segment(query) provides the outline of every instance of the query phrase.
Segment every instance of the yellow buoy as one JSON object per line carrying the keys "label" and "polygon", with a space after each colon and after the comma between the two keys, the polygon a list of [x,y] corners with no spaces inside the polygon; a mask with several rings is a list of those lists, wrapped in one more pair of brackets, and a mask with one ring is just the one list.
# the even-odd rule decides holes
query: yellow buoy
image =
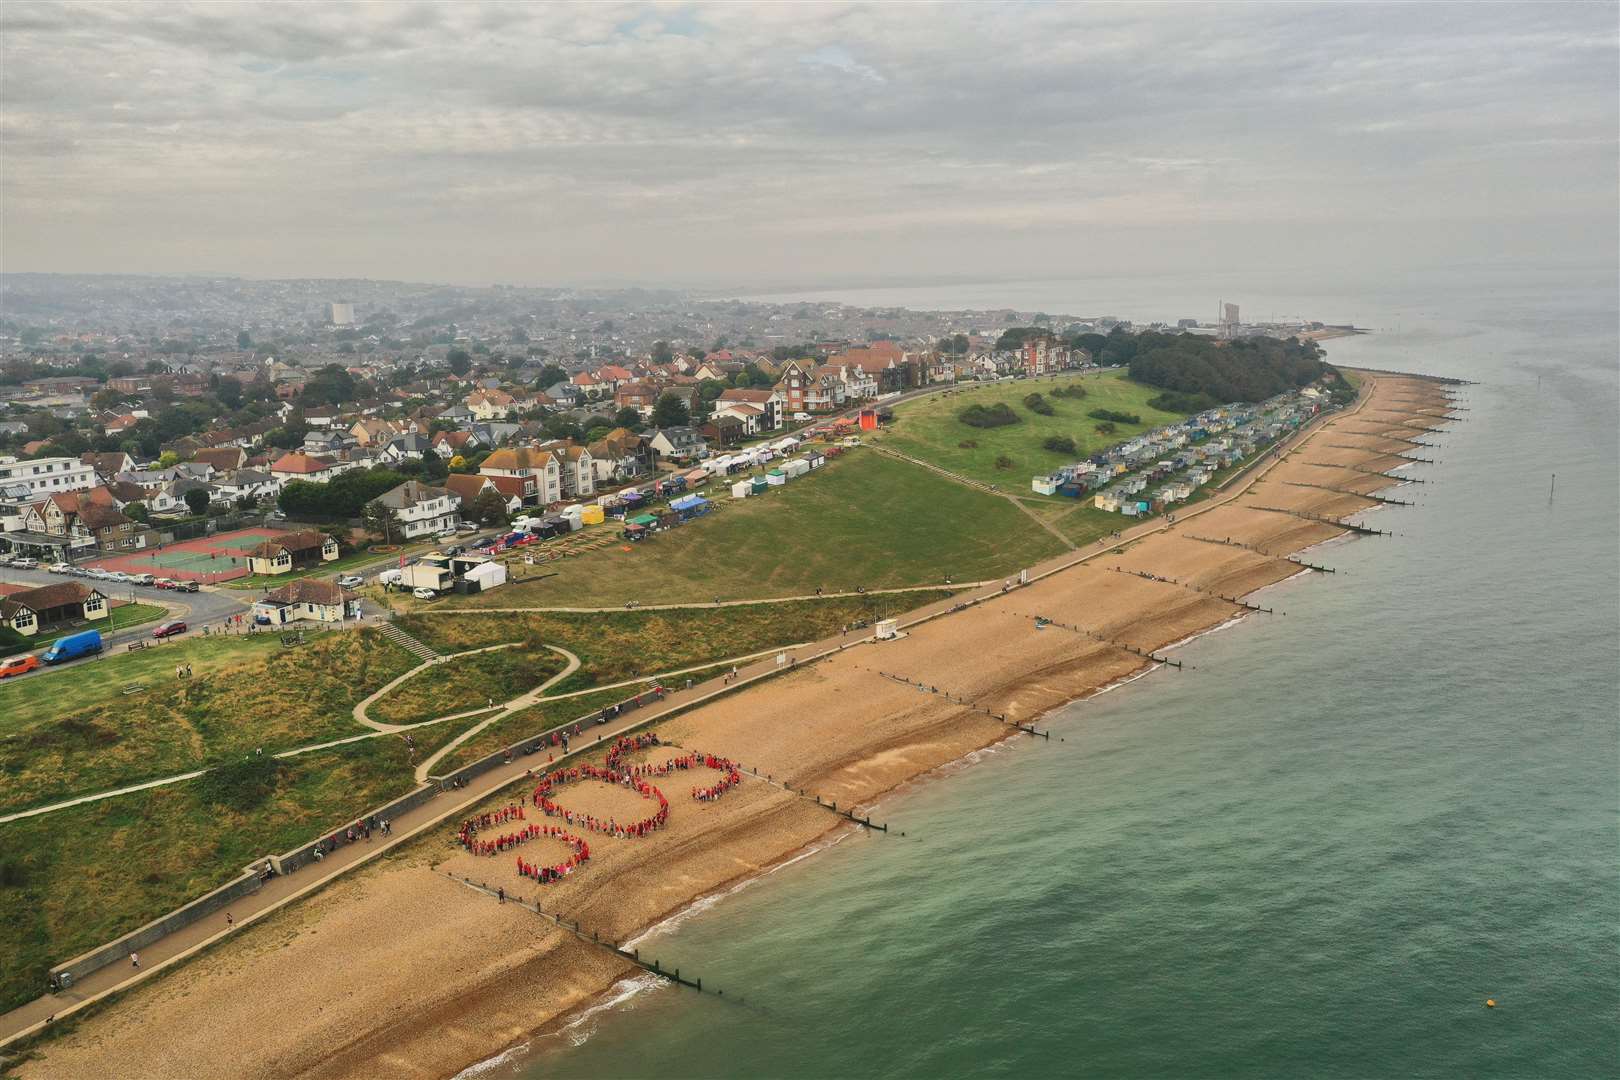
{"label": "yellow buoy", "polygon": [[1491,1008],[1496,1007],[1496,1001],[1492,998],[1488,998],[1485,1002],[1486,1007]]}

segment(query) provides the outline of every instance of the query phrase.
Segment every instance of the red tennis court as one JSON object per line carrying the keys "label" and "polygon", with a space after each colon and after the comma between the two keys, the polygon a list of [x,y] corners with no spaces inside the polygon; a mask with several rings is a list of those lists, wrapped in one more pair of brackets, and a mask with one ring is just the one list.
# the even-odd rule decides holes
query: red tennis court
{"label": "red tennis court", "polygon": [[159,547],[96,560],[88,564],[97,568],[134,573],[149,573],[155,576],[212,584],[250,575],[246,552],[266,539],[281,535],[288,531],[260,527],[231,531],[210,536],[164,544]]}

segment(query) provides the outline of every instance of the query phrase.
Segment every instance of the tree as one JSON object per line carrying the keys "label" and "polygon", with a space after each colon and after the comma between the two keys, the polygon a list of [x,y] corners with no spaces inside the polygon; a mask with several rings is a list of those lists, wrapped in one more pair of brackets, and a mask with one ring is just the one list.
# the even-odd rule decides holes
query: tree
{"label": "tree", "polygon": [[467,459],[459,453],[451,457],[448,463],[449,470],[452,472],[461,473],[467,470]]}
{"label": "tree", "polygon": [[356,400],[357,394],[356,380],[347,370],[335,363],[318,369],[306,382],[301,392],[301,398],[305,405],[339,405]]}
{"label": "tree", "polygon": [[639,426],[641,422],[641,415],[638,409],[632,406],[625,406],[617,411],[614,417],[614,424],[619,427],[633,429]]}
{"label": "tree", "polygon": [[464,376],[471,370],[472,364],[470,355],[465,349],[453,349],[446,355],[450,371],[458,377]]}
{"label": "tree", "polygon": [[652,361],[656,364],[667,364],[673,360],[673,351],[668,341],[655,341],[652,347]]}
{"label": "tree", "polygon": [[393,537],[401,531],[395,511],[378,500],[374,499],[364,505],[363,514],[364,527],[369,534],[387,543],[393,543]]}
{"label": "tree", "polygon": [[467,516],[479,525],[503,525],[507,522],[506,497],[494,490],[487,490],[480,493],[467,508]]}
{"label": "tree", "polygon": [[150,522],[149,512],[144,503],[139,501],[126,504],[123,508],[122,512],[133,521],[145,524]]}
{"label": "tree", "polygon": [[171,468],[180,462],[179,454],[173,451],[164,451],[158,459],[158,468],[163,469]]}
{"label": "tree", "polygon": [[690,422],[689,408],[685,398],[672,392],[666,392],[657,399],[652,414],[652,422],[655,427],[660,428],[683,426]]}
{"label": "tree", "polygon": [[249,332],[245,329],[238,332],[237,339],[237,348],[246,350],[253,348],[253,343]]}
{"label": "tree", "polygon": [[206,512],[211,500],[210,492],[203,488],[193,488],[184,492],[183,499],[192,515],[201,516]]}
{"label": "tree", "polygon": [[449,475],[449,467],[443,458],[430,449],[421,456],[421,472],[424,479],[437,484],[442,482]]}
{"label": "tree", "polygon": [[548,363],[542,368],[537,381],[538,387],[542,389],[568,380],[568,376],[564,369],[554,363]]}

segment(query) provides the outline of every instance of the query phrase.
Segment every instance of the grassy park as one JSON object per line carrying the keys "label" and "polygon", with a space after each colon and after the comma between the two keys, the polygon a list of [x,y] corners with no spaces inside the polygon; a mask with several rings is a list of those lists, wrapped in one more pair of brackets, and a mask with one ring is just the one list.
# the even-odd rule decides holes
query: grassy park
{"label": "grassy park", "polygon": [[[968,385],[960,390],[929,396],[896,407],[894,424],[882,437],[884,446],[1012,493],[1029,494],[1030,478],[1154,428],[1181,419],[1183,414],[1158,411],[1146,403],[1162,391],[1129,381],[1122,372],[1111,371],[1083,376],[1073,375]],[[963,410],[971,406],[1005,405],[1019,418],[1017,423],[987,428],[973,427],[959,419]],[[1087,414],[1098,409],[1140,416],[1140,424],[1115,423],[1113,434],[1096,431],[1100,422]],[[1076,450],[1060,452],[1044,449],[1042,443],[1050,437],[1071,437]],[[1031,393],[1040,393],[1053,413],[1048,416],[1032,410],[1023,401]],[[1053,391],[1076,386],[1086,390],[1086,397],[1057,396]],[[1011,463],[998,468],[997,460]]]}
{"label": "grassy park", "polygon": [[712,515],[638,544],[618,544],[532,569],[553,576],[515,583],[483,595],[442,600],[438,604],[493,607],[560,606],[619,606],[632,599],[642,604],[681,603],[807,595],[822,587],[829,591],[918,585],[994,578],[1062,552],[1062,545],[1005,500],[961,485],[922,468],[865,451],[858,451],[764,495],[734,502],[723,486],[712,482],[708,492],[719,507]]}
{"label": "grassy park", "polygon": [[492,700],[499,703],[523,694],[560,672],[567,665],[563,657],[544,646],[540,637],[526,636],[513,630],[507,640],[523,639],[519,645],[459,658],[429,667],[411,676],[368,708],[368,718],[381,723],[408,724],[484,707]]}

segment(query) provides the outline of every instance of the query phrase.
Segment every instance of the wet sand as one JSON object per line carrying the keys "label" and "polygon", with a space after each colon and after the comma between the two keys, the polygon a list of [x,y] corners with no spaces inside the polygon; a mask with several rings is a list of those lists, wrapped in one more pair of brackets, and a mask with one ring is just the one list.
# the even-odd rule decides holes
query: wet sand
{"label": "wet sand", "polygon": [[[562,882],[543,887],[516,874],[517,853],[475,858],[452,844],[453,825],[243,932],[240,937],[131,993],[47,1045],[17,1071],[21,1077],[445,1077],[492,1056],[601,994],[635,967],[524,910],[468,888],[450,875],[506,889],[613,941],[623,941],[700,897],[763,871],[847,823],[808,800],[752,776],[715,802],[695,803],[688,793],[719,775],[703,768],[653,779],[672,803],[668,828],[640,840],[589,834],[591,861]],[[982,709],[1025,723],[1142,670],[1144,661],[1109,642],[1155,651],[1223,623],[1244,611],[1211,593],[1240,596],[1295,575],[1301,567],[1277,557],[1343,534],[1341,530],[1288,512],[1337,518],[1376,506],[1360,495],[1398,482],[1352,470],[1399,467],[1406,444],[1349,430],[1394,427],[1402,417],[1430,425],[1446,399],[1438,384],[1379,375],[1357,411],[1331,419],[1237,498],[1070,569],[966,610],[916,626],[899,640],[856,648],[715,701],[660,726],[660,736],[687,748],[729,757],[790,787],[811,790],[844,806],[860,805],[1013,733]],[[559,786],[553,798],[573,809],[622,820],[650,815],[652,804],[623,789],[583,782]],[[564,851],[555,841],[535,841],[520,852],[537,863]],[[528,789],[516,786],[488,806],[528,800]],[[1035,623],[1049,617],[1107,640]],[[629,760],[664,761],[671,751],[651,749]]]}

